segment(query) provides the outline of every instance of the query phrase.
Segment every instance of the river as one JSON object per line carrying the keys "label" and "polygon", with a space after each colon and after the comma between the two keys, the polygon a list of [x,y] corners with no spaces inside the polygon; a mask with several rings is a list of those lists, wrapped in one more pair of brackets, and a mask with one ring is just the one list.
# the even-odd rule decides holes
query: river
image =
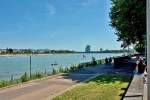
{"label": "river", "polygon": [[[123,54],[121,53],[75,53],[71,54],[55,54],[37,55],[33,55],[31,61],[32,73],[37,72],[44,72],[46,69],[47,73],[48,71],[52,71],[53,68],[57,68],[62,67],[64,68],[72,65],[73,64],[77,64],[79,63],[91,61],[91,58],[94,57],[98,60],[99,59],[103,59],[107,57],[120,56]],[[30,57],[28,56],[16,55],[18,56],[0,56],[0,80],[9,80],[13,74],[14,78],[16,78],[20,77],[24,72],[29,72],[30,68]],[[53,66],[51,65],[56,63],[57,64],[59,65]],[[82,56],[84,55],[85,57]]]}

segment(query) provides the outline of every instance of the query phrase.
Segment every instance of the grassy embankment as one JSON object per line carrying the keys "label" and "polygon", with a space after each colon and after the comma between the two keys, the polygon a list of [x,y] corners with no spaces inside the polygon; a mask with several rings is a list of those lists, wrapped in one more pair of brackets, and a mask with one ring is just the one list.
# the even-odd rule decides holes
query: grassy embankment
{"label": "grassy embankment", "polygon": [[13,75],[10,80],[0,80],[0,88],[5,87],[16,84],[26,82],[32,80],[38,79],[49,76],[54,75],[61,73],[67,73],[82,69],[83,68],[91,67],[98,64],[104,64],[104,60],[95,60],[95,58],[92,58],[91,62],[80,63],[80,64],[73,65],[69,67],[66,67],[64,70],[62,67],[56,68],[58,69],[53,68],[53,70],[48,72],[48,71],[45,70],[45,72],[40,72],[32,73],[31,77],[32,76],[31,78],[30,78],[28,73],[26,71],[19,79],[15,79],[14,80]]}
{"label": "grassy embankment", "polygon": [[89,81],[66,92],[61,95],[54,98],[53,100],[122,100],[125,94],[127,88],[128,88],[130,81],[131,83],[132,78],[131,76],[127,76],[118,74],[114,75],[101,75]]}

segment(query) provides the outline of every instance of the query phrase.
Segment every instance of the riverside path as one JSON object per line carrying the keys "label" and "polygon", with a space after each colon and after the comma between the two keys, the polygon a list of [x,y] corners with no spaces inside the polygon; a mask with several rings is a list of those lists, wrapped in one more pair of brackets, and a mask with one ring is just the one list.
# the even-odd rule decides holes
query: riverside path
{"label": "riverside path", "polygon": [[61,75],[51,76],[43,79],[31,81],[18,85],[8,88],[4,88],[0,89],[0,100],[50,100],[50,97],[52,97],[71,87],[78,84],[83,82],[91,77],[92,77],[98,74],[111,73],[116,73],[120,72],[128,74],[132,72],[131,71],[127,69],[114,69],[112,66],[108,65],[96,65],[96,66],[83,69],[74,72],[67,75]]}

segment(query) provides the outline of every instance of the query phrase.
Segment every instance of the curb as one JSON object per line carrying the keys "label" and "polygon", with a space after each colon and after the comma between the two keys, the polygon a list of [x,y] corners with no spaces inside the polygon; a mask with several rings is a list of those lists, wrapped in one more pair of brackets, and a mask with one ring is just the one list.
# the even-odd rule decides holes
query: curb
{"label": "curb", "polygon": [[[138,100],[145,100],[145,99],[143,99],[143,96],[144,94],[143,93],[144,93],[144,84],[143,84],[143,77],[140,74],[134,74],[133,77],[129,85],[128,86],[127,90],[126,91],[125,95],[123,97],[121,100],[128,100],[134,98],[134,96],[131,95],[140,95],[141,96],[141,99],[137,98]],[[134,79],[136,77],[140,78],[141,81],[140,81],[140,83],[137,83],[137,84],[142,84],[138,87],[139,88],[141,86],[143,90],[140,90],[140,92],[139,91],[137,92],[135,88],[138,88],[134,86],[132,86],[136,84],[134,82],[136,82]],[[132,98],[128,98],[128,96],[132,96]],[[132,88],[130,89],[131,86]],[[139,79],[138,80],[139,81]],[[133,91],[133,90],[135,90]],[[147,99],[146,99],[147,100]]]}
{"label": "curb", "polygon": [[144,88],[143,95],[143,100],[148,100],[148,94],[147,87],[147,83],[144,83],[144,87],[142,88]]}

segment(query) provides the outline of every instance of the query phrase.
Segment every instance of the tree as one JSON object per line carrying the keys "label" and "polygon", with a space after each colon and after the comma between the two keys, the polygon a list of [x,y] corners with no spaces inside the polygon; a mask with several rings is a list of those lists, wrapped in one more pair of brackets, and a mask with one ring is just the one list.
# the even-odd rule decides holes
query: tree
{"label": "tree", "polygon": [[144,43],[144,36],[146,33],[146,0],[110,0],[112,1],[112,5],[111,10],[109,16],[110,14],[111,23],[110,25],[114,28],[116,32],[115,33],[118,37],[118,41],[122,41],[122,47],[126,47],[132,44],[142,45],[138,47],[141,48]]}
{"label": "tree", "polygon": [[13,53],[13,49],[11,48],[7,48],[6,51],[6,53],[11,53],[9,54]]}
{"label": "tree", "polygon": [[100,48],[100,52],[104,51],[102,50],[104,49]]}

